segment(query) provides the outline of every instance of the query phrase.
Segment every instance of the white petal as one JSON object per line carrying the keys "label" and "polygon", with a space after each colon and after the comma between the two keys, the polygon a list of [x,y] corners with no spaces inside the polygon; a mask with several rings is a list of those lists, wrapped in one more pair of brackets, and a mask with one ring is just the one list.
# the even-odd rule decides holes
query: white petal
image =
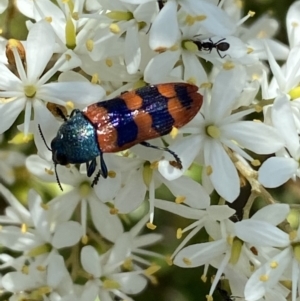
{"label": "white petal", "polygon": [[258,174],[259,175],[258,179],[260,183],[264,186],[268,188],[274,188],[279,186],[287,182],[296,172],[298,167],[298,163],[294,159],[290,158],[278,157],[271,157],[264,162],[260,168]]}
{"label": "white petal", "polygon": [[174,1],[167,1],[166,3],[153,22],[149,34],[149,44],[152,50],[167,48],[172,47],[176,43],[179,36],[179,30],[177,18],[177,3]]}
{"label": "white petal", "polygon": [[276,227],[264,221],[255,220],[247,219],[249,220],[244,220],[240,222],[235,223],[235,228],[236,234],[239,238],[256,246],[260,246],[265,247],[263,246],[284,247],[289,244],[289,235]]}
{"label": "white petal", "polygon": [[40,76],[44,70],[52,55],[53,55],[55,39],[54,35],[53,30],[49,23],[45,21],[41,21],[33,25],[27,37],[26,52],[27,72],[27,76],[30,83],[34,83]]}
{"label": "white petal", "polygon": [[189,219],[193,219],[197,220],[201,218],[206,215],[205,211],[191,208],[187,206],[179,204],[169,201],[167,201],[156,199],[154,203],[155,207],[181,216]]}
{"label": "white petal", "polygon": [[[245,299],[249,301],[253,301],[260,300],[265,294],[268,289],[272,289],[278,282],[283,273],[287,268],[288,265],[291,260],[291,252],[289,248],[286,248],[276,256],[272,258],[253,273],[247,282],[245,289]],[[268,276],[268,280],[264,281],[260,280],[262,275]],[[275,262],[279,264],[275,267],[277,268],[272,268]]]}
{"label": "white petal", "polygon": [[[225,252],[227,247],[227,244],[225,240],[219,240],[217,241],[210,242],[191,245],[182,249],[174,258],[174,264],[180,267],[187,268],[191,268],[200,266],[208,263],[212,260],[216,258]],[[188,259],[188,264],[187,262]]]}
{"label": "white petal", "polygon": [[184,203],[188,205],[193,208],[199,209],[203,209],[208,207],[210,203],[210,198],[208,194],[203,188],[200,184],[190,178],[183,176],[173,181],[168,182],[164,182],[165,184],[170,190],[175,197],[183,197],[185,198]]}
{"label": "white petal", "polygon": [[285,140],[287,147],[292,157],[296,155],[299,148],[299,139],[298,135],[294,121],[293,113],[290,105],[290,101],[287,95],[284,94],[277,97],[274,102],[272,109],[272,121],[277,130]]}
{"label": "white petal", "polygon": [[199,60],[195,55],[185,50],[182,54],[182,59],[184,66],[184,80],[188,82],[192,79],[195,79],[195,85],[199,86],[204,83],[208,81],[206,72]]}
{"label": "white petal", "polygon": [[83,234],[82,228],[80,224],[77,222],[72,221],[68,221],[58,225],[53,236],[52,245],[56,248],[62,248],[71,246],[75,245],[79,241]]}
{"label": "white petal", "polygon": [[130,212],[136,209],[144,200],[146,193],[147,189],[143,179],[141,170],[136,172],[129,172],[127,181],[123,183],[123,187],[119,190],[114,200],[115,207],[117,208],[119,212],[125,214]]}
{"label": "white petal", "polygon": [[80,106],[83,107],[102,100],[104,98],[105,92],[101,86],[87,82],[54,82],[56,83],[51,83],[43,85],[39,90],[38,95],[41,98],[46,101],[55,102],[51,98],[57,98],[64,101],[71,101]]}
{"label": "white petal", "polygon": [[278,133],[276,129],[270,126],[266,125],[262,123],[250,121],[241,121],[222,126],[222,135],[226,136],[229,139],[235,140],[237,142],[242,146],[258,154],[268,154],[276,152],[284,146],[284,143],[281,137]]}
{"label": "white petal", "polygon": [[55,288],[56,288],[62,283],[60,282],[64,282],[64,286],[66,286],[67,282],[66,280],[66,276],[69,275],[67,270],[65,266],[64,258],[60,255],[56,255],[51,256],[51,259],[47,268],[47,283],[50,287]]}
{"label": "white petal", "polygon": [[99,256],[97,252],[94,247],[90,246],[86,246],[82,248],[81,253],[81,263],[84,270],[92,275],[97,278],[100,277],[101,273],[101,268],[99,260]]}
{"label": "white petal", "polygon": [[8,0],[2,0],[2,2],[0,4],[0,14],[2,14],[7,7],[8,5]]}
{"label": "white petal", "polygon": [[208,32],[212,33],[212,35],[216,35],[225,36],[232,34],[236,31],[236,27],[235,23],[230,16],[217,6],[215,4],[204,1],[184,0],[180,0],[179,3],[186,11],[188,13],[193,16],[197,15],[206,16],[206,19],[201,21],[201,26]]}
{"label": "white petal", "polygon": [[13,292],[17,293],[17,292],[29,290],[34,288],[34,280],[30,275],[26,275],[19,272],[11,272],[6,274],[2,277],[1,282],[3,286],[3,288],[9,292]]}
{"label": "white petal", "polygon": [[136,294],[140,292],[146,287],[147,283],[147,281],[145,277],[128,272],[124,273],[112,275],[112,279],[118,282],[121,286],[123,291],[127,294]]}
{"label": "white petal", "polygon": [[163,82],[164,78],[168,76],[174,67],[175,64],[179,58],[181,52],[177,51],[167,51],[157,55],[149,61],[149,62],[144,72],[144,80],[149,83],[153,84]]}
{"label": "white petal", "polygon": [[138,29],[136,24],[135,26],[131,26],[127,29],[125,41],[125,61],[128,73],[131,74],[135,74],[138,70],[140,65],[141,57],[141,49],[139,44]]}
{"label": "white petal", "polygon": [[299,24],[300,20],[299,16],[300,16],[300,1],[296,1],[290,5],[288,12],[286,16],[286,26],[288,34],[290,48],[291,47],[292,49],[295,45],[299,45],[300,41],[300,29],[297,25],[296,27],[295,24]]}
{"label": "white petal", "polygon": [[9,129],[20,113],[24,108],[25,102],[25,98],[24,98],[16,100],[5,103],[0,103],[0,111],[1,117],[0,134],[4,133],[5,131]]}
{"label": "white petal", "polygon": [[210,107],[211,116],[205,116],[206,118],[210,118],[216,123],[220,120],[227,116],[231,113],[232,108],[236,102],[242,91],[246,81],[246,73],[244,67],[240,66],[235,66],[235,68],[228,70],[223,70],[219,72],[215,80],[212,90],[212,97]]}
{"label": "white petal", "polygon": [[110,213],[110,209],[98,199],[91,197],[89,200],[89,204],[91,212],[93,223],[96,228],[103,237],[110,241],[114,242],[123,232],[123,227],[121,222],[118,216],[117,215],[113,215]]}
{"label": "white petal", "polygon": [[290,210],[290,208],[288,204],[281,204],[277,203],[275,204],[271,204],[264,207],[256,212],[251,218],[251,219],[256,220],[261,220],[270,223],[270,224],[275,226],[284,221],[284,220],[287,216]]}
{"label": "white petal", "polygon": [[209,176],[218,194],[222,196],[225,200],[229,202],[233,202],[238,196],[240,191],[240,184],[238,174],[234,165],[219,142],[213,140],[208,143],[205,143],[204,151],[205,161],[206,166],[212,167],[212,174]]}

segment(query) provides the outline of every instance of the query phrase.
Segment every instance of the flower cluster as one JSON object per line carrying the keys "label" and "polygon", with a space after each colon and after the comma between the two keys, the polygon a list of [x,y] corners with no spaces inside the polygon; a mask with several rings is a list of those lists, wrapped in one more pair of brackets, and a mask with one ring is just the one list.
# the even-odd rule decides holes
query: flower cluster
{"label": "flower cluster", "polygon": [[[9,300],[71,300],[94,301],[130,300],[158,278],[153,274],[161,267],[148,259],[164,260],[181,268],[204,267],[203,282],[213,273],[209,292],[195,298],[213,300],[213,292],[218,290],[221,277],[228,279],[230,290],[225,298],[230,299],[230,294],[249,301],[266,300],[298,300],[300,268],[300,227],[292,219],[298,212],[285,202],[277,203],[266,189],[278,187],[300,176],[300,88],[300,1],[293,2],[287,14],[286,21],[289,47],[273,38],[279,25],[277,21],[267,16],[261,17],[248,27],[245,22],[256,14],[250,11],[244,16],[236,1],[174,0],[161,1],[153,0],[57,0],[55,4],[49,0],[15,0],[13,5],[4,0],[0,4],[0,12],[17,8],[27,19],[28,36],[25,41],[1,38],[0,47],[0,134],[17,127],[20,133],[11,143],[34,141],[37,151],[26,157],[15,149],[0,150],[0,193],[8,204],[1,216],[0,243],[3,248],[0,257],[0,286],[2,291],[9,294]],[[192,94],[203,102],[200,110],[195,110],[193,119],[182,122],[187,118],[181,109],[172,116],[183,123],[169,131],[165,119],[172,106],[158,108],[164,112],[151,117],[150,106],[157,114],[157,98],[144,95],[150,85],[160,91],[165,90],[178,101],[188,99],[189,95],[178,95],[179,82],[198,91]],[[188,227],[177,229],[177,238],[182,240],[170,257],[147,249],[164,238],[155,227],[155,212],[159,209],[192,220]],[[19,189],[13,169],[24,164],[31,177],[32,190],[28,188],[26,206],[21,203],[6,186],[13,184]],[[114,122],[109,119],[102,101],[120,96],[126,99],[126,110],[116,100]],[[91,154],[88,160],[71,160],[70,156],[79,157],[77,143],[68,143],[78,130],[83,150]],[[243,214],[238,214],[235,200],[240,200],[241,188],[247,183],[252,189],[244,201]],[[93,107],[93,123],[83,114],[84,122],[79,123],[78,112],[98,102],[98,106]],[[114,131],[117,126],[125,124],[131,118],[140,134],[127,130]],[[209,237],[206,242],[188,244],[203,229]],[[170,191],[175,201],[159,196],[156,189],[163,186]],[[129,229],[123,225],[131,219],[133,212],[139,214],[139,221]],[[130,149],[110,145],[116,140],[130,141]],[[253,213],[253,202],[261,198],[261,209]],[[141,112],[136,107],[138,101],[150,103]],[[96,134],[84,145],[84,140],[93,128]],[[51,187],[50,200],[43,193],[44,187]],[[15,125],[19,115],[23,116],[23,123]],[[156,232],[139,234],[146,228]],[[139,89],[139,100],[137,94],[125,92]],[[149,143],[139,138],[141,131],[145,140],[152,139]],[[61,144],[51,143],[56,136]],[[62,129],[70,120],[69,127]]]}

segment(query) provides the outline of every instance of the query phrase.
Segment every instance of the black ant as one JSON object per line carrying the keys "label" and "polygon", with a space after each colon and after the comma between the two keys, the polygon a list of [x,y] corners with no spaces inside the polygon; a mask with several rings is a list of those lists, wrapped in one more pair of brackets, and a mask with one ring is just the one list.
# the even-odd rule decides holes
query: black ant
{"label": "black ant", "polygon": [[223,56],[221,55],[220,51],[226,51],[230,48],[230,44],[226,42],[222,42],[227,39],[224,38],[214,43],[211,38],[209,38],[209,42],[205,42],[194,40],[193,41],[197,46],[199,51],[206,50],[204,51],[209,51],[210,54],[213,48],[215,48],[220,58],[225,58],[226,54]]}

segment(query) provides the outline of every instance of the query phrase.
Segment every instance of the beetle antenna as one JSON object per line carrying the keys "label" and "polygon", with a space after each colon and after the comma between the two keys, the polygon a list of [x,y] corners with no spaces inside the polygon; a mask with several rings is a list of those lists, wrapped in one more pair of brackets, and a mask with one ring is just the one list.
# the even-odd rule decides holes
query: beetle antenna
{"label": "beetle antenna", "polygon": [[48,150],[52,152],[52,149],[48,146],[44,136],[42,132],[40,124],[38,124],[39,134],[40,132],[41,137],[44,142],[44,143]]}
{"label": "beetle antenna", "polygon": [[58,176],[57,169],[57,164],[54,164],[54,167],[56,179],[58,185],[61,191],[63,191],[63,189]]}
{"label": "beetle antenna", "polygon": [[[52,150],[47,144],[44,136],[42,132],[40,124],[38,124],[38,126],[39,132],[41,136],[43,141],[44,141],[44,143],[48,150],[52,152]],[[56,165],[58,165],[54,163],[54,167],[56,179],[58,185],[61,190],[62,192],[63,190],[63,189],[60,182],[57,172],[57,170]]]}

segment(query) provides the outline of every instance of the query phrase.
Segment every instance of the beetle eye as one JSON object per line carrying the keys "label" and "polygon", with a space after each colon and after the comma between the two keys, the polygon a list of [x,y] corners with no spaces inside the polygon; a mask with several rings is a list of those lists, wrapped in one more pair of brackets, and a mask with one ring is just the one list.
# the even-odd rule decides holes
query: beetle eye
{"label": "beetle eye", "polygon": [[57,164],[63,165],[67,165],[69,163],[66,155],[59,153],[56,151],[54,152],[53,153],[53,162]]}

